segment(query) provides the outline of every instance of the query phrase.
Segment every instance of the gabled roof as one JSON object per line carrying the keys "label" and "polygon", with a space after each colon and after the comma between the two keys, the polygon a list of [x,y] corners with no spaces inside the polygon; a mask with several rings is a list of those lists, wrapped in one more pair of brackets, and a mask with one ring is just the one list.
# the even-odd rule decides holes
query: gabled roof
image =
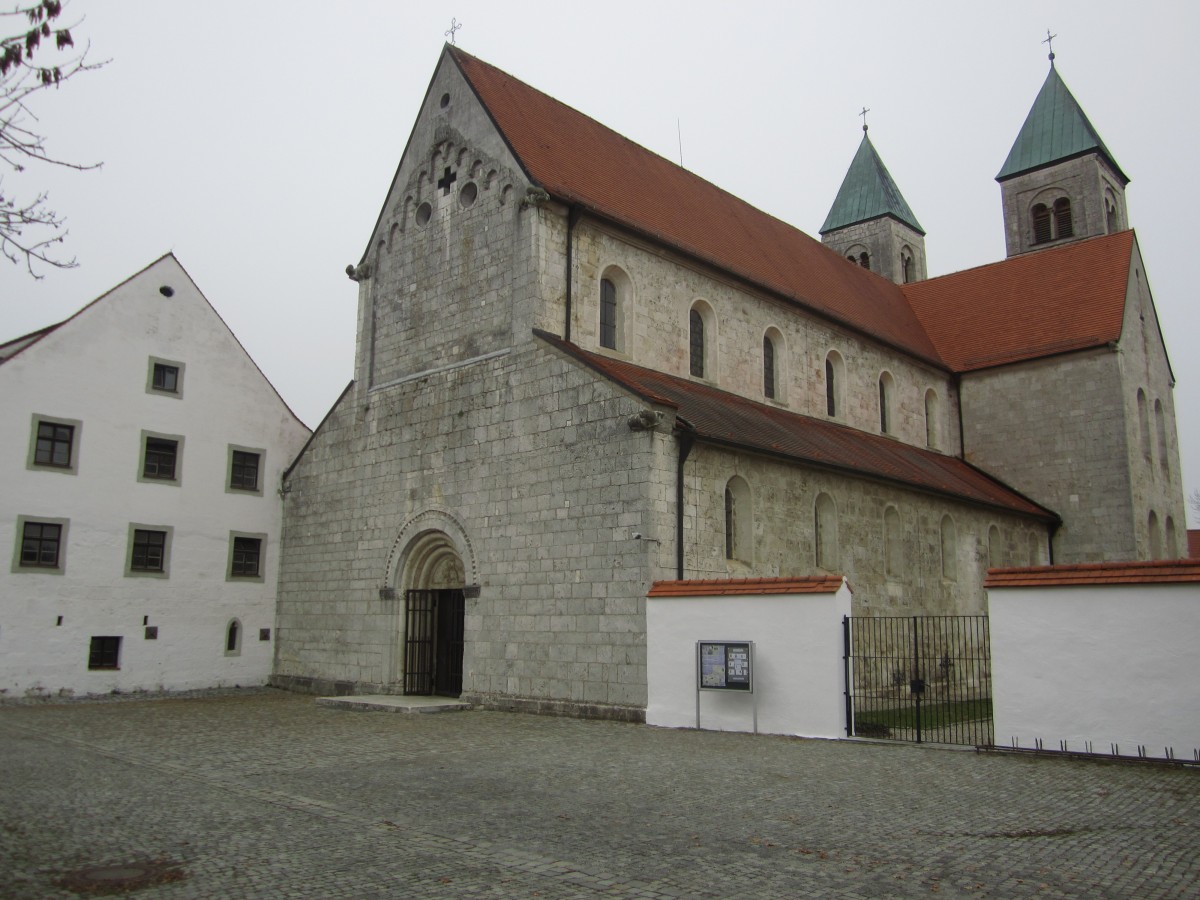
{"label": "gabled roof", "polygon": [[1057,521],[1056,515],[961,460],[916,447],[885,436],[866,433],[845,425],[790,412],[757,402],[703,384],[595,354],[542,331],[535,331],[536,336],[647,402],[673,407],[701,441],[776,456],[846,474],[902,484],[909,488],[1050,521]]}
{"label": "gabled roof", "polygon": [[636,144],[590,118],[453,46],[444,50],[457,65],[530,180],[556,198],[589,211],[849,327],[929,362],[939,362],[928,338],[896,285],[847,261],[801,231],[757,209],[668,160]]}
{"label": "gabled roof", "polygon": [[0,343],[0,364],[4,363],[58,328],[64,323],[60,322],[40,329],[25,335]]}
{"label": "gabled roof", "polygon": [[1200,583],[1200,563],[1187,560],[1158,560],[1154,561],[1116,562],[996,569],[989,570],[984,584],[985,588],[1116,585],[1130,585],[1176,583]]}
{"label": "gabled roof", "polygon": [[921,234],[925,233],[901,193],[868,137],[864,125],[864,135],[826,219],[820,230],[822,235],[839,228],[887,216],[891,217],[911,227]]}
{"label": "gabled roof", "polygon": [[1119,167],[1079,105],[1061,78],[1052,62],[1048,75],[996,179],[1001,182],[1017,175],[1089,153],[1100,153],[1125,185],[1129,180]]}
{"label": "gabled roof", "polygon": [[1021,255],[996,263],[903,286],[903,290],[943,360],[959,373],[1108,344],[1120,340],[1135,236],[1130,230]]}
{"label": "gabled roof", "polygon": [[828,593],[837,593],[845,581],[844,576],[837,575],[788,578],[781,577],[672,580],[654,582],[647,596],[659,598],[668,597],[735,596]]}

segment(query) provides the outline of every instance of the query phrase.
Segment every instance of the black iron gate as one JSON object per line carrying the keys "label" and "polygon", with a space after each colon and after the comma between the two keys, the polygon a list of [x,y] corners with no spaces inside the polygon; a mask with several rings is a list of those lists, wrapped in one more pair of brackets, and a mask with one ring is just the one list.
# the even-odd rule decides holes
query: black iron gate
{"label": "black iron gate", "polygon": [[847,731],[848,735],[910,741],[990,746],[993,742],[989,632],[987,616],[916,616],[908,617],[844,617]]}
{"label": "black iron gate", "polygon": [[462,674],[465,608],[464,592],[460,589],[410,590],[406,592],[406,619],[404,685],[404,694],[459,696],[462,690]]}

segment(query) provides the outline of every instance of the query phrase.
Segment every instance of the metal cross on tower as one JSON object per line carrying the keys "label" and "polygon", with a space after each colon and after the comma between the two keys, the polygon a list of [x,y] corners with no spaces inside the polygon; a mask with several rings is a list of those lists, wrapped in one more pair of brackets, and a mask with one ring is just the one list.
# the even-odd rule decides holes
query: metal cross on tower
{"label": "metal cross on tower", "polygon": [[1047,28],[1047,38],[1041,43],[1047,43],[1049,50],[1049,55],[1048,57],[1052,64],[1055,58],[1052,46],[1052,40],[1058,36],[1054,35]]}
{"label": "metal cross on tower", "polygon": [[462,23],[457,23],[457,19],[452,17],[451,27],[444,33],[450,39],[452,44],[456,44],[455,36],[457,31],[463,27]]}
{"label": "metal cross on tower", "polygon": [[868,126],[866,120],[866,115],[870,110],[864,106],[862,110],[859,114],[863,119],[863,124],[862,129],[864,133],[868,131]]}

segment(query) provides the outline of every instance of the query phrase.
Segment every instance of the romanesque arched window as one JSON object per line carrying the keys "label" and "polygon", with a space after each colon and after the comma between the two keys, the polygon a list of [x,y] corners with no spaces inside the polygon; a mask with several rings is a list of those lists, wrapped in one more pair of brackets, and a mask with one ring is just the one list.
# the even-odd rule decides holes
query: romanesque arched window
{"label": "romanesque arched window", "polygon": [[1178,550],[1176,528],[1173,517],[1168,516],[1165,523],[1164,546],[1164,556],[1169,559],[1182,558]]}
{"label": "romanesque arched window", "polygon": [[241,641],[242,637],[241,630],[241,623],[235,618],[228,622],[225,634],[225,656],[232,656],[240,655]]}
{"label": "romanesque arched window", "polygon": [[1152,510],[1148,515],[1149,559],[1156,560],[1162,558],[1162,536],[1160,532],[1158,518],[1155,511]]}
{"label": "romanesque arched window", "polygon": [[691,307],[688,318],[689,340],[689,372],[693,377],[713,379],[715,374],[715,341],[716,337],[715,316],[711,307],[704,300],[697,300]]}
{"label": "romanesque arched window", "polygon": [[1154,411],[1157,440],[1157,445],[1160,466],[1164,475],[1169,477],[1170,467],[1164,410],[1160,399],[1154,402]]}
{"label": "romanesque arched window", "polygon": [[748,562],[752,561],[752,528],[753,518],[749,485],[741,476],[733,476],[727,483],[724,491],[725,511],[725,532],[726,558],[732,560],[740,560]]}
{"label": "romanesque arched window", "polygon": [[1148,462],[1152,460],[1151,440],[1147,399],[1144,390],[1139,388],[1137,395],[1137,410],[1140,442],[1143,455]]}
{"label": "romanesque arched window", "polygon": [[601,281],[600,314],[600,343],[603,348],[617,349],[617,290],[613,280],[604,277]]}
{"label": "romanesque arched window", "polygon": [[946,581],[957,581],[957,534],[954,520],[948,514],[943,516],[940,529],[941,557],[942,576]]}
{"label": "romanesque arched window", "polygon": [[814,509],[815,543],[815,561],[818,568],[833,571],[838,567],[838,540],[837,535],[838,527],[836,506],[828,494],[822,493],[817,497]]}
{"label": "romanesque arched window", "polygon": [[906,246],[901,249],[900,257],[902,280],[906,284],[911,283],[916,280],[915,266],[912,249]]}
{"label": "romanesque arched window", "polygon": [[1073,236],[1073,224],[1070,199],[1063,197],[1055,201],[1053,210],[1055,239],[1061,239]]}
{"label": "romanesque arched window", "polygon": [[878,384],[880,432],[884,434],[891,434],[893,426],[893,415],[892,408],[893,404],[894,380],[889,372],[884,371],[880,376]]}
{"label": "romanesque arched window", "polygon": [[776,399],[776,369],[774,344],[769,335],[764,335],[763,342],[763,395],[769,399]]}
{"label": "romanesque arched window", "polygon": [[1031,211],[1033,235],[1033,244],[1043,243],[1052,240],[1052,222],[1050,209],[1044,204],[1040,203],[1033,206]]}
{"label": "romanesque arched window", "polygon": [[825,365],[826,397],[827,415],[831,417],[839,417],[842,413],[842,406],[844,365],[840,354],[836,351],[830,351],[827,355]]}

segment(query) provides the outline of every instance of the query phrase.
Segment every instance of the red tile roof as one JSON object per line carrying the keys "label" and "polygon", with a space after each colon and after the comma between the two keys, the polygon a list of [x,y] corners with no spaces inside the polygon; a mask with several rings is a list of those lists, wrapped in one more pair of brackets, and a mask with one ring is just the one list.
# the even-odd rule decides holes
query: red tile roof
{"label": "red tile roof", "polygon": [[899,483],[915,489],[1038,518],[1046,522],[1057,521],[1057,516],[963,461],[880,435],[871,434],[837,423],[789,412],[699,383],[591,353],[548,333],[535,331],[540,338],[648,402],[677,408],[677,415],[693,428],[703,441],[787,458],[832,470]]}
{"label": "red tile roof", "polygon": [[1188,548],[1188,556],[1191,558],[1200,558],[1200,530],[1187,530]]}
{"label": "red tile roof", "polygon": [[984,583],[985,588],[1109,585],[1123,584],[1128,585],[1170,583],[1200,583],[1200,563],[1188,560],[1159,560],[1135,562],[1114,562],[998,569],[989,570]]}
{"label": "red tile roof", "polygon": [[834,593],[840,589],[844,579],[839,575],[792,578],[704,579],[654,582],[647,597],[737,596],[791,594]]}
{"label": "red tile roof", "polygon": [[936,351],[898,286],[851,263],[801,231],[757,209],[668,160],[636,144],[585,115],[455,47],[446,48],[530,178],[555,197],[581,207],[659,241],[774,293],[926,360],[938,362]]}
{"label": "red tile roof", "polygon": [[1130,230],[1022,255],[981,267],[903,286],[903,290],[944,361],[955,371],[963,372],[1106,344],[1120,339],[1134,239]]}

